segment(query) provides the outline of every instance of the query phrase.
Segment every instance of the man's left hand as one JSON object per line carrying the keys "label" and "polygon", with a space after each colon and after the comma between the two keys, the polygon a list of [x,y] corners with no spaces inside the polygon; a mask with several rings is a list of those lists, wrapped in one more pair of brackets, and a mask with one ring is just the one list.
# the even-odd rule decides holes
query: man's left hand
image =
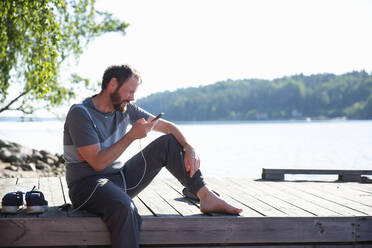
{"label": "man's left hand", "polygon": [[184,147],[185,151],[185,155],[184,160],[186,170],[189,174],[191,178],[199,169],[200,167],[200,160],[198,156],[196,154],[193,148],[189,145],[188,145]]}

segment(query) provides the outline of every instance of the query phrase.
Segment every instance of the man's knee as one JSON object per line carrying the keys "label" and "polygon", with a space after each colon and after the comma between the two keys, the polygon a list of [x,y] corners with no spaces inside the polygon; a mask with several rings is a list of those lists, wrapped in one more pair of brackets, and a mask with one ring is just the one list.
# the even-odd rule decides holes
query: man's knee
{"label": "man's knee", "polygon": [[108,203],[106,208],[105,209],[105,214],[103,214],[112,220],[112,221],[119,222],[124,222],[129,218],[140,218],[140,216],[133,202],[134,201],[129,200],[117,199],[109,203]]}
{"label": "man's knee", "polygon": [[177,140],[173,135],[174,134],[166,134],[160,137],[163,141],[164,142],[170,145],[171,146],[176,146],[181,147],[181,146]]}
{"label": "man's knee", "polygon": [[127,199],[116,199],[106,205],[109,211],[115,212],[119,212],[125,214],[123,215],[128,215],[130,212],[135,210],[135,206],[134,206],[133,202]]}

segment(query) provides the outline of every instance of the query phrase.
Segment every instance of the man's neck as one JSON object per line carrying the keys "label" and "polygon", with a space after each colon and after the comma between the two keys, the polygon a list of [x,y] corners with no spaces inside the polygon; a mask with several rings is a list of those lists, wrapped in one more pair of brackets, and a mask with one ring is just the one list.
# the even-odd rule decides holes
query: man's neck
{"label": "man's neck", "polygon": [[106,113],[108,113],[114,111],[114,109],[108,96],[104,95],[102,92],[92,97],[92,101],[95,108],[100,111]]}

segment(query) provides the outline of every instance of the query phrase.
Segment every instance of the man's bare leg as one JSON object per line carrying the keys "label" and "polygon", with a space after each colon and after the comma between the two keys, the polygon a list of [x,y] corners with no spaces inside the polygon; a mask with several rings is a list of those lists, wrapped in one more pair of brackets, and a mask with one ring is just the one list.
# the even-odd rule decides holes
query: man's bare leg
{"label": "man's bare leg", "polygon": [[244,210],[236,208],[227,203],[212,192],[205,186],[203,186],[197,193],[198,198],[199,196],[200,202],[200,208],[201,212],[206,213],[220,213],[235,214],[239,214]]}

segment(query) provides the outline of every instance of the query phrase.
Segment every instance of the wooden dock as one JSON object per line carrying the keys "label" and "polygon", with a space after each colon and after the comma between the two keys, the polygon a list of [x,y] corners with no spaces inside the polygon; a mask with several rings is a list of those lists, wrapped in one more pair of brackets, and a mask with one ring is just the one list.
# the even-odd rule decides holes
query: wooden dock
{"label": "wooden dock", "polygon": [[337,175],[339,181],[348,182],[363,182],[364,180],[371,181],[367,178],[363,177],[363,175],[372,175],[372,170],[343,170],[321,169],[267,169],[263,168],[262,179],[271,180],[284,180],[286,174],[319,175]]}
{"label": "wooden dock", "polygon": [[[182,186],[175,179],[159,178],[133,200],[144,219],[141,234],[141,245],[148,247],[259,247],[275,248],[354,247],[372,247],[372,184],[364,184],[353,182],[344,183],[328,181],[286,181],[276,182],[250,179],[206,178],[209,187],[217,192],[228,202],[245,210],[241,216],[218,215],[204,215],[200,213],[198,203],[182,197]],[[39,215],[27,215],[23,212],[15,215],[0,215],[0,247],[35,246],[86,246],[95,245],[104,246],[110,244],[109,234],[105,225],[100,218],[84,211],[66,215],[58,211],[56,207],[69,202],[65,178],[48,177],[46,178],[28,178],[0,179],[0,193],[1,197],[8,192],[20,190],[24,192],[31,190],[33,186],[44,193],[49,203],[49,211]]]}

